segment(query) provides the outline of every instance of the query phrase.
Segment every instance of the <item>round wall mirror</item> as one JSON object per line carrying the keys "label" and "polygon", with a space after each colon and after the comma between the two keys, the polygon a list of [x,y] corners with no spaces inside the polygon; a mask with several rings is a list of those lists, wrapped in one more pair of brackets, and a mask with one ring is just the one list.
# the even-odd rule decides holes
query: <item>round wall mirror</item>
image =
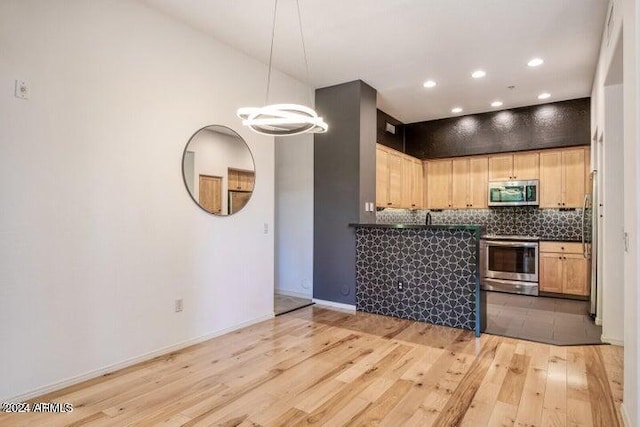
{"label": "round wall mirror", "polygon": [[211,125],[203,128],[194,133],[187,143],[183,154],[182,165],[183,179],[188,192],[196,204],[204,210],[212,214],[224,216],[233,214],[239,211],[249,202],[254,188],[255,178],[255,167],[252,153],[243,138],[230,128],[219,125]]}

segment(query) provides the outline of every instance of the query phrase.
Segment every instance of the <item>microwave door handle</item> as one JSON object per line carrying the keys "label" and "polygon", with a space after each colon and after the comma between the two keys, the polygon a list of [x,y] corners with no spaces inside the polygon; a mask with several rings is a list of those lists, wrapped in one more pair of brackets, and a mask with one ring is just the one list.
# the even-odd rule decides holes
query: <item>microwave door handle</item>
{"label": "microwave door handle", "polygon": [[525,242],[505,241],[486,241],[486,246],[490,246],[513,247],[526,247],[533,248],[538,247],[538,243],[536,242]]}

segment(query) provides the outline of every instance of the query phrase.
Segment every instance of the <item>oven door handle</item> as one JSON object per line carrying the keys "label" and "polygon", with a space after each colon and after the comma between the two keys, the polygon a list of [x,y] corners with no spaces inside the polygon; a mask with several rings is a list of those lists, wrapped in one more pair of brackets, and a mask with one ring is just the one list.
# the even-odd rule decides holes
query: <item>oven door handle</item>
{"label": "oven door handle", "polygon": [[491,246],[512,247],[516,247],[537,248],[538,246],[538,242],[523,242],[503,241],[486,241],[486,243],[487,247]]}

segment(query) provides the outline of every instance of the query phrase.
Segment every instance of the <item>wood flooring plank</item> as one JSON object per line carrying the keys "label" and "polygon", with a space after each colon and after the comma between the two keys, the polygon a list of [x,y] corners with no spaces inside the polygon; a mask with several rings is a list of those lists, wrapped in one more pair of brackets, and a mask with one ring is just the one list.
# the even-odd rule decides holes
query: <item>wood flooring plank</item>
{"label": "wood flooring plank", "polygon": [[621,426],[619,406],[622,399],[623,349],[615,346],[594,346],[558,347],[485,334],[477,340],[472,332],[370,314],[347,312],[314,306],[280,316],[181,350],[42,396],[31,400],[74,403],[74,411],[67,414],[0,414],[0,426],[177,426],[181,425],[268,426],[322,425],[443,426],[509,426],[513,425],[558,426]]}
{"label": "wood flooring plank", "polygon": [[616,413],[616,404],[613,398],[603,360],[600,353],[597,348],[592,346],[584,349],[587,380],[589,396],[592,414],[592,419],[595,426],[604,426],[619,427],[619,422]]}
{"label": "wood flooring plank", "polygon": [[403,380],[399,379],[391,387],[386,390],[384,394],[370,405],[356,417],[351,420],[347,425],[354,426],[369,426],[379,424],[389,411],[396,406],[399,401],[406,395],[413,385],[413,381]]}
{"label": "wood flooring plank", "polygon": [[497,349],[499,343],[497,339],[490,337],[484,344],[480,352],[475,358],[470,368],[464,375],[442,411],[436,421],[436,425],[459,425],[471,403],[496,355]]}
{"label": "wood flooring plank", "polygon": [[499,401],[497,401],[492,412],[490,419],[487,426],[494,427],[509,427],[514,426],[518,408],[517,406],[506,403]]}
{"label": "wood flooring plank", "polygon": [[519,405],[526,378],[530,357],[518,352],[518,348],[517,347],[509,365],[508,371],[506,375],[497,399],[501,402],[509,404],[517,407]]}

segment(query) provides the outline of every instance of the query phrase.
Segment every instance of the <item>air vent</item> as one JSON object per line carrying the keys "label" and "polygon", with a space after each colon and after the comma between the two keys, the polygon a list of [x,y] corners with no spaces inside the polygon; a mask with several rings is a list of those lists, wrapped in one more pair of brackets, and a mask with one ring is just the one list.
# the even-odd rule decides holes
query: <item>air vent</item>
{"label": "air vent", "polygon": [[396,126],[393,125],[387,122],[386,125],[386,132],[390,133],[395,135],[396,133]]}

